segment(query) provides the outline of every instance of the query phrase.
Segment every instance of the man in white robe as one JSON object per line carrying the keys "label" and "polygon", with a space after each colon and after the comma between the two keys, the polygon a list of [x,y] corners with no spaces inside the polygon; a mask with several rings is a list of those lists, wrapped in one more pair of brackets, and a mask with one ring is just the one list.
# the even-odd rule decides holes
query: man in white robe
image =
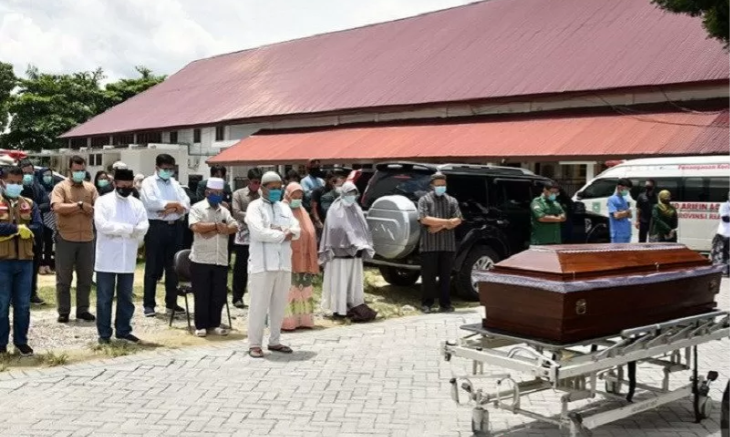
{"label": "man in white robe", "polygon": [[271,352],[292,353],[292,349],[280,343],[281,328],[288,302],[288,295],[291,284],[291,266],[292,254],[290,242],[299,238],[300,226],[288,205],[282,202],[282,179],[276,172],[267,172],[261,179],[261,197],[251,202],[247,209],[245,220],[250,233],[249,284],[250,302],[248,324],[249,355],[254,358],[263,358],[263,333],[268,314],[270,333],[268,348]]}
{"label": "man in white robe", "polygon": [[113,302],[116,290],[117,307],[114,325],[116,338],[133,343],[141,341],[132,334],[131,320],[134,312],[133,294],[134,276],[138,249],[148,230],[149,224],[145,208],[141,202],[132,196],[134,173],[127,169],[117,169],[114,174],[115,193],[100,197],[95,204],[94,221],[96,228],[96,246],[95,267],[97,287],[97,327],[100,344],[109,344],[113,332],[111,323]]}

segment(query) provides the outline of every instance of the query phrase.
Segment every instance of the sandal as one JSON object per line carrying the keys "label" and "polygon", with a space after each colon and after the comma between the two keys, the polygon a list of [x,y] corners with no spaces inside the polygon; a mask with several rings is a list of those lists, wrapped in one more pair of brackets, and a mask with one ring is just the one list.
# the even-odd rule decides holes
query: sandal
{"label": "sandal", "polygon": [[290,354],[294,351],[289,347],[284,345],[279,345],[275,346],[269,346],[268,349],[269,351],[281,353],[286,354]]}
{"label": "sandal", "polygon": [[249,356],[253,358],[263,358],[264,356],[264,354],[261,348],[250,348],[249,351]]}

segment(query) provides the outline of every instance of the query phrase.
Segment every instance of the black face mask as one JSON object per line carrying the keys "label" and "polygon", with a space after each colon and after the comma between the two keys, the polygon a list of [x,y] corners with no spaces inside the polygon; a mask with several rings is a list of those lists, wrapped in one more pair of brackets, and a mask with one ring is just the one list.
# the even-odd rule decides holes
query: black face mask
{"label": "black face mask", "polygon": [[652,186],[647,186],[646,185],[645,190],[650,193],[654,191],[654,187]]}
{"label": "black face mask", "polygon": [[120,188],[116,188],[116,192],[121,196],[125,198],[130,196],[133,192],[135,188],[129,187],[118,187]]}

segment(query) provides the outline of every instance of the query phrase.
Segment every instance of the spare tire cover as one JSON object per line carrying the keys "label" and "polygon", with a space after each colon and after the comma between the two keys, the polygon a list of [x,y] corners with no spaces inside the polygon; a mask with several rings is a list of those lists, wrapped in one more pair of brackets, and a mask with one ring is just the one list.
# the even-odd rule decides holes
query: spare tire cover
{"label": "spare tire cover", "polygon": [[408,198],[398,195],[380,197],[374,202],[368,212],[367,217],[368,223],[373,239],[375,253],[384,258],[392,260],[404,258],[413,252],[418,245],[420,234],[420,224],[418,220],[418,213],[416,205]]}

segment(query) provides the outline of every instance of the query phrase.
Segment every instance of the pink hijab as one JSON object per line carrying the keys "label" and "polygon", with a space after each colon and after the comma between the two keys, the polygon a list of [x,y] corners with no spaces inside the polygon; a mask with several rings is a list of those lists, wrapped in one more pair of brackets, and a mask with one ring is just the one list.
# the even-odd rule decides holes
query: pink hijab
{"label": "pink hijab", "polygon": [[[292,269],[293,273],[302,273],[319,274],[317,241],[316,230],[308,214],[304,208],[300,206],[299,208],[291,208],[294,216],[299,222],[301,230],[300,238],[291,242],[292,254]],[[292,182],[286,188],[284,202],[291,206],[292,195],[297,191],[304,191],[300,184]]]}

